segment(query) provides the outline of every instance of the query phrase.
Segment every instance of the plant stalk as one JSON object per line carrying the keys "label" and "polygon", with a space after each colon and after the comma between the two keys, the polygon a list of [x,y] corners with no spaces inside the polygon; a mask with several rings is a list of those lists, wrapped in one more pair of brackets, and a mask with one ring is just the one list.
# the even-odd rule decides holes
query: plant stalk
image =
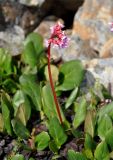
{"label": "plant stalk", "polygon": [[48,72],[49,76],[50,84],[52,91],[53,95],[56,108],[57,113],[59,118],[60,123],[62,124],[62,118],[59,105],[58,102],[56,94],[54,87],[53,81],[52,78],[51,70],[50,63],[51,58],[50,53],[51,44],[49,44],[48,49]]}

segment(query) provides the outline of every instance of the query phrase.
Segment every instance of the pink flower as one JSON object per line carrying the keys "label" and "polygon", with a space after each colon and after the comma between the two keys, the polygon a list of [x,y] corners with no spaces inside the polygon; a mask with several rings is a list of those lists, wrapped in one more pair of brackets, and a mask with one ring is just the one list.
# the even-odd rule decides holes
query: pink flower
{"label": "pink flower", "polygon": [[109,23],[111,32],[113,32],[113,22],[111,22]]}
{"label": "pink flower", "polygon": [[51,30],[51,36],[46,42],[47,46],[51,44],[53,44],[53,47],[58,46],[60,48],[64,48],[68,46],[69,40],[65,34],[63,30],[62,32],[62,28],[64,27],[59,21],[56,25],[50,28]]}

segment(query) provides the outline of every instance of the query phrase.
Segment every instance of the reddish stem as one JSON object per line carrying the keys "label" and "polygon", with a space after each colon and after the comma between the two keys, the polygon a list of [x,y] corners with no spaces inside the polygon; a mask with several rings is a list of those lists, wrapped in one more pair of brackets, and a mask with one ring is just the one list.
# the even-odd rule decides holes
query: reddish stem
{"label": "reddish stem", "polygon": [[49,76],[50,84],[52,91],[54,99],[55,104],[56,106],[56,108],[61,125],[62,123],[62,117],[60,112],[60,108],[57,100],[56,92],[55,91],[53,82],[52,77],[50,65],[50,61],[51,57],[50,54],[50,50],[51,44],[49,44],[48,49],[48,72]]}

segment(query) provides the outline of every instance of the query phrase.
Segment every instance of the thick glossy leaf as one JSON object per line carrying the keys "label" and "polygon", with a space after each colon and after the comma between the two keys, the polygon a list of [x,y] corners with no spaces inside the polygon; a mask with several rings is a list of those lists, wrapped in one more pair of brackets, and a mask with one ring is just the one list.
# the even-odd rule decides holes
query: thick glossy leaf
{"label": "thick glossy leaf", "polygon": [[37,110],[41,110],[41,102],[40,87],[38,83],[37,84],[37,79],[36,75],[28,74],[30,75],[22,75],[19,80],[20,80],[20,82],[22,89],[24,92],[25,93],[30,97],[33,103]]}
{"label": "thick glossy leaf", "polygon": [[84,127],[84,131],[89,134],[93,137],[94,137],[95,125],[95,118],[96,114],[95,110],[89,110],[86,115]]}
{"label": "thick glossy leaf", "polygon": [[66,135],[62,126],[59,122],[57,118],[56,117],[52,118],[49,122],[49,132],[50,134],[53,138],[58,148],[62,147],[60,146],[65,143],[67,139],[67,135]]}
{"label": "thick glossy leaf", "polygon": [[32,67],[36,66],[39,60],[39,58],[43,50],[43,40],[41,36],[36,33],[32,33],[28,35],[24,43],[25,48],[23,56],[24,57],[24,61],[30,65]]}
{"label": "thick glossy leaf", "polygon": [[1,48],[0,49],[0,74],[4,73],[4,72],[8,74],[10,74],[12,70],[11,67],[11,63],[12,59],[11,54],[8,53],[5,49]]}
{"label": "thick glossy leaf", "polygon": [[104,140],[107,133],[111,128],[112,130],[112,121],[110,117],[106,114],[99,120],[98,125],[98,130],[97,128],[98,133],[98,136],[103,140]]}
{"label": "thick glossy leaf", "polygon": [[53,140],[51,141],[50,141],[49,145],[49,149],[54,153],[58,153],[58,149],[56,144],[54,140]]}
{"label": "thick glossy leaf", "polygon": [[94,155],[96,159],[97,160],[109,160],[109,152],[108,147],[105,141],[102,141],[102,142],[98,144],[94,153]]}
{"label": "thick glossy leaf", "polygon": [[73,124],[74,128],[76,128],[85,120],[87,108],[87,104],[85,99],[83,98],[81,102],[80,103],[79,108],[76,113],[74,119]]}
{"label": "thick glossy leaf", "polygon": [[15,93],[18,87],[18,84],[12,79],[11,78],[7,78],[2,84],[5,90],[9,93]]}
{"label": "thick glossy leaf", "polygon": [[91,159],[89,160],[94,160],[93,151],[92,153],[91,149],[85,149],[84,152],[83,150],[84,156],[85,154],[88,159],[88,160]]}
{"label": "thick glossy leaf", "polygon": [[106,105],[99,110],[98,115],[100,119],[106,114],[108,114],[112,119],[113,121],[113,102],[111,103],[107,105]]}
{"label": "thick glossy leaf", "polygon": [[87,158],[81,153],[76,152],[73,150],[68,150],[68,155],[67,153],[68,159],[69,160],[87,160]]}
{"label": "thick glossy leaf", "polygon": [[0,132],[3,132],[4,128],[4,123],[2,114],[0,112]]}
{"label": "thick glossy leaf", "polygon": [[13,104],[15,112],[14,114],[16,118],[17,116],[18,120],[19,118],[21,122],[22,122],[25,126],[30,117],[31,112],[31,108],[29,100],[25,94],[20,90],[18,90],[14,96],[13,99]]}
{"label": "thick glossy leaf", "polygon": [[42,132],[35,137],[35,141],[37,150],[43,150],[49,145],[50,137],[47,132],[44,131]]}
{"label": "thick glossy leaf", "polygon": [[[57,117],[56,107],[54,101],[51,89],[49,84],[45,85],[42,89],[42,93],[43,103],[43,108],[44,112],[49,119],[51,120],[51,118],[56,117]],[[62,111],[61,110],[62,118],[64,118]]]}
{"label": "thick glossy leaf", "polygon": [[85,136],[85,140],[84,145],[85,149],[87,149],[94,150],[96,146],[96,144],[93,139],[89,134],[86,134]]}
{"label": "thick glossy leaf", "polygon": [[2,107],[2,112],[4,124],[5,129],[6,129],[8,134],[11,135],[12,135],[12,131],[11,120],[11,112],[10,114],[11,109],[10,111],[11,107],[10,102],[8,100],[5,94],[3,94],[2,97],[1,105]]}
{"label": "thick glossy leaf", "polygon": [[78,87],[76,87],[71,93],[69,97],[66,102],[65,107],[66,109],[69,108],[76,98],[77,96],[78,91]]}
{"label": "thick glossy leaf", "polygon": [[[58,69],[55,65],[51,65],[50,68],[51,66],[51,70],[52,78],[54,83],[58,81],[59,70]],[[47,81],[49,81],[48,67],[47,65],[45,68],[45,69],[44,73]]]}
{"label": "thick glossy leaf", "polygon": [[23,139],[25,139],[29,138],[30,134],[28,130],[27,129],[20,120],[15,118],[16,119],[14,119],[11,121],[13,128],[14,131],[17,136]]}
{"label": "thick glossy leaf", "polygon": [[43,108],[44,112],[49,119],[51,119],[53,117],[57,117],[56,107],[54,101],[51,89],[49,84],[48,84],[42,88],[42,92],[43,104]]}
{"label": "thick glossy leaf", "polygon": [[81,83],[83,79],[84,75],[84,70],[82,65],[80,61],[78,60],[71,60],[73,61],[69,61],[63,64],[62,65],[60,68],[60,76],[59,74],[60,78],[59,76],[60,79],[59,80],[61,81],[59,86],[56,87],[56,90],[62,90],[64,91],[74,89],[74,88],[79,86]]}
{"label": "thick glossy leaf", "polygon": [[111,128],[107,133],[105,139],[107,144],[110,146],[111,150],[113,150],[113,128]]}
{"label": "thick glossy leaf", "polygon": [[25,160],[23,155],[21,154],[17,154],[13,157],[12,158],[11,160]]}

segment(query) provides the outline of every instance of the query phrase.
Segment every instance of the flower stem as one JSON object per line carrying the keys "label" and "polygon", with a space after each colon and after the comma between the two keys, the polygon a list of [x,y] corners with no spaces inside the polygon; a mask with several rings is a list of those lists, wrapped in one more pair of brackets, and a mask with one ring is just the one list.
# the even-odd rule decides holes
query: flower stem
{"label": "flower stem", "polygon": [[57,111],[60,122],[62,125],[62,118],[61,114],[60,109],[57,98],[56,93],[55,91],[53,82],[52,77],[50,65],[50,58],[51,60],[50,52],[51,44],[49,44],[48,49],[48,72],[49,76],[50,84],[52,91],[54,99],[54,100],[56,107],[56,111]]}

